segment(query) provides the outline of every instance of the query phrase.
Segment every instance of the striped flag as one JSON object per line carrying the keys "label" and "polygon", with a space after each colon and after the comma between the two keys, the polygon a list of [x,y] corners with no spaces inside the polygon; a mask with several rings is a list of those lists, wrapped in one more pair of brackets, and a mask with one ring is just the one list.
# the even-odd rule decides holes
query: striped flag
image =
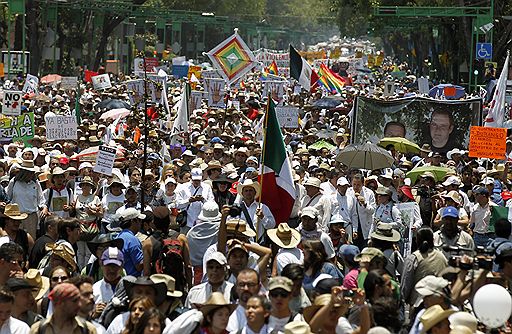
{"label": "striped flag", "polygon": [[318,75],[310,65],[307,60],[300,56],[300,55],[290,44],[290,76],[298,81],[301,86],[305,89],[309,91],[312,89],[319,79]]}
{"label": "striped flag", "polygon": [[320,78],[319,79],[320,84],[326,88],[326,89],[332,93],[341,93],[345,84],[345,80],[337,74],[331,71],[326,65],[322,63],[318,73]]}

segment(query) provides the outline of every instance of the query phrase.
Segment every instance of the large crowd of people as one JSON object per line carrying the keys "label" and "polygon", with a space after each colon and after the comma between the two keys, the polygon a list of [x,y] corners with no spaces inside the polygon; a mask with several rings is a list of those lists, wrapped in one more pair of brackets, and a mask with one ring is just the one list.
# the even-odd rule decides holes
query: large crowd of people
{"label": "large crowd of people", "polygon": [[[295,187],[295,201],[289,220],[277,222],[271,210],[259,200],[262,191],[260,182],[262,141],[260,125],[266,107],[258,72],[246,77],[244,86],[227,91],[227,100],[240,102],[222,109],[208,108],[206,99],[189,114],[189,130],[179,143],[171,141],[165,108],[158,105],[148,118],[135,104],[127,118],[100,120],[107,98],[131,103],[124,79],[112,75],[113,88],[96,92],[89,83],[81,82],[82,92],[61,89],[58,84],[41,84],[38,93],[24,96],[22,112],[35,112],[35,135],[30,140],[7,142],[0,149],[0,333],[203,333],[210,334],[295,333],[354,333],[467,334],[490,330],[487,320],[478,318],[472,301],[478,289],[490,283],[501,285],[510,292],[512,276],[511,224],[506,214],[501,220],[492,213],[495,206],[512,207],[509,162],[469,158],[465,147],[459,146],[445,153],[421,142],[419,153],[402,153],[389,146],[395,160],[389,168],[381,170],[353,169],[335,159],[349,142],[349,120],[339,109],[321,109],[312,105],[327,93],[286,90],[285,101],[304,110],[299,128],[282,130]],[[45,113],[72,115],[76,105],[80,115],[77,140],[48,141],[45,132]],[[81,153],[94,151],[100,143],[118,148],[111,176],[94,170],[95,156]],[[167,93],[170,106],[177,104],[182,92],[182,80],[169,78]],[[363,84],[355,84],[344,93],[346,113],[357,95],[369,93]],[[413,204],[413,218],[406,219],[400,209],[401,202]],[[23,77],[3,82],[5,88],[22,89]],[[421,165],[427,170],[413,179],[405,174]],[[310,146],[321,139],[331,145],[316,148]],[[512,138],[507,141],[507,155],[512,151]],[[508,321],[497,329],[509,332]],[[330,138],[319,136],[322,130],[329,130]],[[407,77],[401,82],[404,86],[415,78]],[[447,167],[439,174],[436,167]]]}

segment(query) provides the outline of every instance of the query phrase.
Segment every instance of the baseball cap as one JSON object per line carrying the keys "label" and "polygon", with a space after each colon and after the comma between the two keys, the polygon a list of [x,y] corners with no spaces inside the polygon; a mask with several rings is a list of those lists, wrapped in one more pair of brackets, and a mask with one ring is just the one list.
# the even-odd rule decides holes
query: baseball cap
{"label": "baseball cap", "polygon": [[124,256],[121,250],[120,250],[116,247],[108,247],[103,253],[101,257],[101,260],[104,266],[105,265],[114,264],[120,267],[123,267],[124,263]]}
{"label": "baseball cap", "polygon": [[85,168],[93,168],[92,164],[89,162],[84,162],[79,165],[79,170],[81,170]]}
{"label": "baseball cap", "polygon": [[353,262],[355,257],[359,254],[360,254],[360,250],[357,246],[348,244],[345,244],[340,247],[338,251],[338,255],[341,257],[346,257],[348,260]]}
{"label": "baseball cap", "polygon": [[202,170],[199,168],[193,168],[191,171],[191,179],[194,180],[202,180]]}
{"label": "baseball cap", "polygon": [[442,214],[442,218],[447,217],[458,218],[458,211],[455,207],[451,206],[449,206],[444,209]]}
{"label": "baseball cap", "polygon": [[345,178],[347,177],[340,177],[337,181],[337,186],[340,186],[349,185],[349,183],[347,179]]}
{"label": "baseball cap", "polygon": [[443,278],[432,275],[426,276],[416,283],[415,288],[418,293],[423,297],[433,295],[445,295],[443,289],[449,285],[449,281]]}
{"label": "baseball cap", "polygon": [[485,185],[492,185],[490,184],[494,185],[494,178],[489,177],[485,177],[480,183],[480,184]]}
{"label": "baseball cap", "polygon": [[219,264],[223,266],[227,265],[227,260],[225,256],[225,255],[220,252],[216,251],[208,255],[206,259],[206,263],[208,263],[210,261],[215,261],[219,263]]}
{"label": "baseball cap", "polygon": [[269,291],[271,291],[280,288],[285,290],[286,291],[291,292],[293,287],[293,281],[286,277],[280,276],[276,276],[278,277],[274,277],[269,280]]}
{"label": "baseball cap", "polygon": [[474,194],[489,195],[489,192],[487,188],[481,186],[477,186],[479,187],[476,187],[473,191]]}
{"label": "baseball cap", "polygon": [[121,213],[120,217],[122,221],[127,221],[138,218],[140,219],[144,219],[146,217],[144,214],[140,213],[140,211],[134,208],[127,208]]}
{"label": "baseball cap", "polygon": [[360,262],[370,262],[374,259],[372,258],[378,257],[385,258],[385,257],[384,253],[380,250],[376,248],[372,247],[367,247],[362,250],[360,254],[356,255],[354,258],[355,261]]}
{"label": "baseball cap", "polygon": [[449,176],[442,184],[443,186],[456,185],[456,186],[460,185],[460,179],[456,176]]}

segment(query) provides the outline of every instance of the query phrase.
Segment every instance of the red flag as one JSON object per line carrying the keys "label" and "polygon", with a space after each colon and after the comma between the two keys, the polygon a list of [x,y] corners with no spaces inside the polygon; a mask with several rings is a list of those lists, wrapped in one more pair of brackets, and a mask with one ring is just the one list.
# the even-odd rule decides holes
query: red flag
{"label": "red flag", "polygon": [[97,72],[92,71],[88,70],[86,70],[84,71],[85,77],[85,81],[91,83],[92,81],[92,77],[99,75],[99,73]]}

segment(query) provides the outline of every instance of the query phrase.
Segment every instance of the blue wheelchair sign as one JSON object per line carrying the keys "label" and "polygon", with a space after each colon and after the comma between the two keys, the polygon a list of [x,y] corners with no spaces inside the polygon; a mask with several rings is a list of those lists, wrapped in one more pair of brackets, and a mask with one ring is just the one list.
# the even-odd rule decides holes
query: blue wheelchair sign
{"label": "blue wheelchair sign", "polygon": [[492,43],[477,43],[476,46],[476,59],[481,59],[492,60]]}

